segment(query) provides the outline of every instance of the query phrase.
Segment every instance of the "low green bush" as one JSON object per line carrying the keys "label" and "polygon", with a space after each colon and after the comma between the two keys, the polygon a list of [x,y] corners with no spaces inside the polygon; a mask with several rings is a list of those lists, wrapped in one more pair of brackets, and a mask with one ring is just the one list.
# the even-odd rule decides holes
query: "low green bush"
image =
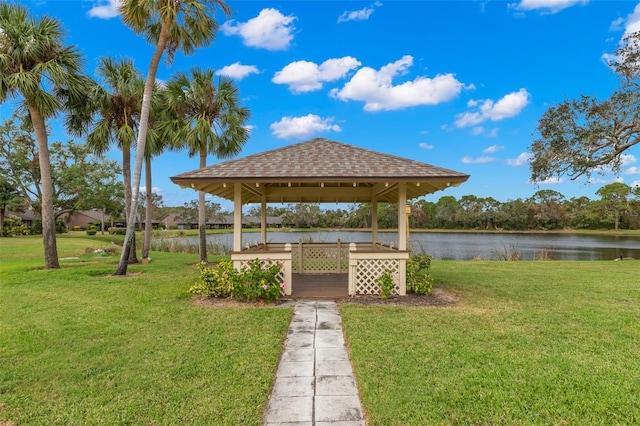
{"label": "low green bush", "polygon": [[391,295],[395,285],[393,277],[391,271],[387,270],[376,279],[376,283],[380,286],[380,290],[379,295],[381,299],[385,300]]}
{"label": "low green bush", "polygon": [[431,293],[434,280],[430,271],[432,257],[430,255],[422,254],[414,254],[407,262],[406,268],[407,286],[407,291],[410,292],[421,295],[427,295]]}
{"label": "low green bush", "polygon": [[91,236],[95,235],[97,232],[97,230],[96,229],[91,227],[92,228],[87,229],[86,233]]}
{"label": "low green bush", "polygon": [[189,293],[210,297],[231,297],[245,301],[264,300],[270,302],[277,300],[282,294],[286,287],[285,283],[281,283],[282,264],[271,260],[264,261],[256,258],[244,264],[240,270],[236,270],[231,260],[223,260],[214,267],[207,266],[203,261],[198,264],[199,276],[195,284],[189,289]]}
{"label": "low green bush", "polygon": [[113,235],[125,235],[126,233],[126,228],[122,227],[110,227],[109,229],[109,233]]}

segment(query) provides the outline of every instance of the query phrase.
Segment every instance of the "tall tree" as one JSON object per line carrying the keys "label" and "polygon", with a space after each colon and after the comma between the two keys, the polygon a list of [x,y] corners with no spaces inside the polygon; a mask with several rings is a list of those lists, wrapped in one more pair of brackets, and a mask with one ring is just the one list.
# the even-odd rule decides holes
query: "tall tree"
{"label": "tall tree", "polygon": [[530,147],[533,157],[530,164],[532,181],[541,181],[567,174],[572,180],[582,176],[589,177],[593,171],[597,171],[604,167],[610,168],[614,173],[618,173],[622,164],[622,154],[640,142],[640,30],[626,37],[616,51],[611,62],[612,67],[619,77],[620,87],[607,99],[600,101],[594,96],[582,95],[576,99],[568,99],[559,104],[548,109],[542,116],[536,131],[537,137]]}
{"label": "tall tree", "polygon": [[63,111],[70,111],[83,104],[87,97],[90,81],[82,71],[82,61],[78,49],[63,44],[63,30],[61,24],[55,19],[45,16],[39,19],[30,16],[28,10],[20,4],[4,2],[0,5],[0,104],[10,98],[21,96],[23,100],[18,108],[28,112],[27,119],[33,127],[38,145],[38,158],[42,184],[42,216],[44,255],[45,269],[59,268],[55,229],[55,219],[53,205],[53,190],[46,123],[47,119],[53,118]]}
{"label": "tall tree", "polygon": [[137,145],[134,173],[132,205],[130,209],[122,255],[115,275],[125,275],[127,270],[127,261],[135,232],[135,214],[149,121],[151,102],[158,67],[163,54],[167,51],[167,62],[171,63],[177,50],[181,50],[186,54],[192,54],[195,48],[206,46],[213,42],[219,26],[214,17],[219,8],[228,16],[231,12],[230,7],[220,0],[121,0],[119,11],[125,24],[137,34],[143,34],[149,42],[156,46],[151,59],[145,82]]}
{"label": "tall tree", "polygon": [[[231,79],[219,77],[217,87],[214,82],[214,71],[193,68],[190,75],[180,72],[174,75],[166,85],[166,107],[175,118],[174,122],[169,122],[167,136],[175,138],[177,142],[182,141],[191,157],[199,155],[199,168],[206,167],[208,154],[212,154],[218,158],[226,158],[239,154],[249,135],[245,124],[250,115],[249,109],[240,106],[238,88]],[[199,212],[198,217],[200,261],[207,262],[205,199],[205,192],[199,191]]]}
{"label": "tall tree", "polygon": [[11,207],[19,203],[21,199],[21,195],[19,190],[5,179],[0,176],[0,237],[4,235],[2,231],[3,226],[7,208]]}
{"label": "tall tree", "polygon": [[[96,87],[92,99],[92,109],[96,112],[97,118],[92,128],[88,130],[84,124],[75,129],[78,135],[88,131],[87,142],[94,152],[101,155],[107,152],[114,142],[122,152],[122,171],[125,194],[125,215],[127,219],[132,205],[131,160],[131,150],[135,145],[135,136],[139,126],[144,86],[141,74],[136,70],[133,60],[129,59],[116,60],[109,57],[102,57],[96,71],[101,81],[101,87]],[[134,234],[131,244],[133,249],[129,251],[127,259],[129,263],[137,263]]]}
{"label": "tall tree", "polygon": [[616,182],[603,186],[595,193],[600,196],[602,204],[605,210],[605,217],[613,217],[614,221],[614,229],[618,230],[619,228],[621,216],[630,211],[630,197],[634,194],[633,190],[630,186],[620,182]]}

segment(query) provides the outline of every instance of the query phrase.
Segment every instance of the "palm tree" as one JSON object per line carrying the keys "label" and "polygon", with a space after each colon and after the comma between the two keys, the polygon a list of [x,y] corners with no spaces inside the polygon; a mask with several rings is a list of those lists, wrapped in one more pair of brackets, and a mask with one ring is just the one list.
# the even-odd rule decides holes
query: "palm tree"
{"label": "palm tree", "polygon": [[214,18],[218,7],[229,17],[231,11],[228,5],[220,0],[121,0],[119,11],[125,24],[138,34],[144,34],[148,41],[155,44],[155,50],[150,63],[145,83],[135,159],[132,204],[128,220],[122,255],[115,275],[125,275],[127,270],[127,261],[134,234],[136,205],[148,128],[152,96],[158,65],[166,49],[168,56],[168,63],[172,61],[176,51],[180,49],[186,54],[192,54],[195,48],[209,45],[214,41],[218,26]]}
{"label": "palm tree", "polygon": [[71,111],[85,102],[91,81],[83,72],[81,56],[75,48],[63,44],[63,32],[61,24],[56,20],[46,16],[39,19],[31,17],[27,9],[19,4],[4,2],[0,5],[0,103],[20,95],[23,99],[19,106],[21,110],[28,111],[27,119],[33,128],[38,145],[38,155],[42,186],[42,226],[45,269],[59,269],[59,264],[55,231],[55,221],[53,201],[53,189],[46,120],[54,117],[61,111]]}
{"label": "palm tree", "polygon": [[144,157],[145,165],[145,183],[146,187],[145,196],[145,219],[144,240],[142,248],[142,259],[148,259],[151,240],[153,202],[152,201],[152,158],[160,155],[167,149],[175,149],[175,146],[170,144],[169,140],[160,137],[158,131],[158,126],[165,120],[170,119],[162,115],[166,113],[166,109],[162,108],[165,92],[165,90],[158,87],[154,90],[152,105],[152,110],[150,114],[150,125],[145,146],[145,153]]}
{"label": "palm tree", "polygon": [[[190,157],[199,155],[199,168],[206,167],[207,154],[212,154],[219,158],[227,158],[238,154],[248,138],[249,133],[244,124],[251,114],[248,109],[239,106],[238,89],[230,78],[220,77],[217,88],[214,83],[214,71],[194,68],[191,71],[191,78],[184,73],[178,73],[171,78],[166,87],[166,98],[165,105],[175,116],[180,125],[172,127],[172,133],[187,149]],[[207,262],[206,237],[205,192],[200,191],[198,209],[199,247],[200,261]]]}
{"label": "palm tree", "polygon": [[[135,135],[139,125],[144,85],[141,74],[136,69],[132,59],[123,59],[119,61],[107,57],[102,59],[97,69],[97,74],[102,78],[104,87],[97,88],[94,94],[94,106],[97,110],[98,119],[88,134],[87,143],[96,154],[102,155],[106,152],[114,141],[122,152],[122,169],[125,192],[125,216],[127,220],[133,201],[131,179],[131,150],[135,143]],[[137,263],[134,234],[132,245],[133,249],[129,251],[127,259],[128,263]]]}

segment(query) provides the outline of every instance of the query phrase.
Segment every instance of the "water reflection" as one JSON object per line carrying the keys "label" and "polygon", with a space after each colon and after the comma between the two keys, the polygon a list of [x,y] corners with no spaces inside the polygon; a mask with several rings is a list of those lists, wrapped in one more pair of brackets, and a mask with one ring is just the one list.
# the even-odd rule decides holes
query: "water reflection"
{"label": "water reflection", "polygon": [[[611,260],[620,256],[640,259],[640,237],[605,235],[584,235],[553,233],[537,234],[515,233],[500,233],[492,234],[484,233],[436,232],[422,233],[411,232],[410,241],[413,251],[431,254],[435,259],[466,260],[477,258],[488,260],[500,260],[505,254],[518,253],[520,260],[537,260],[541,258],[556,260]],[[371,232],[361,231],[323,231],[319,232],[268,232],[267,240],[274,243],[285,242],[335,242],[339,239],[343,242],[371,242]],[[233,236],[229,234],[214,234],[207,237],[212,243],[225,247],[231,247]],[[380,232],[378,236],[379,241],[392,242],[397,246],[397,232]],[[260,233],[243,233],[243,243],[253,244],[259,241]]]}

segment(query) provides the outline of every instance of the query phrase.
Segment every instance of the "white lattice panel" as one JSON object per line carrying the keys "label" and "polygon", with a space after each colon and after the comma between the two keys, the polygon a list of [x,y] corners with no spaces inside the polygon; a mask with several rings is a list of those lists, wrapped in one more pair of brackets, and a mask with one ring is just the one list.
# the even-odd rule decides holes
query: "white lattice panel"
{"label": "white lattice panel", "polygon": [[356,266],[355,277],[356,294],[378,295],[380,292],[380,286],[376,281],[386,270],[390,271],[395,285],[392,294],[396,295],[399,294],[399,261],[396,259],[359,259]]}
{"label": "white lattice panel", "polygon": [[292,253],[292,269],[294,272],[298,272],[300,264],[300,251],[297,246],[293,246],[291,251]]}
{"label": "white lattice panel", "polygon": [[331,272],[338,272],[338,250],[337,246],[327,247],[321,247],[303,246],[302,260],[303,264],[303,271],[308,273]]}

